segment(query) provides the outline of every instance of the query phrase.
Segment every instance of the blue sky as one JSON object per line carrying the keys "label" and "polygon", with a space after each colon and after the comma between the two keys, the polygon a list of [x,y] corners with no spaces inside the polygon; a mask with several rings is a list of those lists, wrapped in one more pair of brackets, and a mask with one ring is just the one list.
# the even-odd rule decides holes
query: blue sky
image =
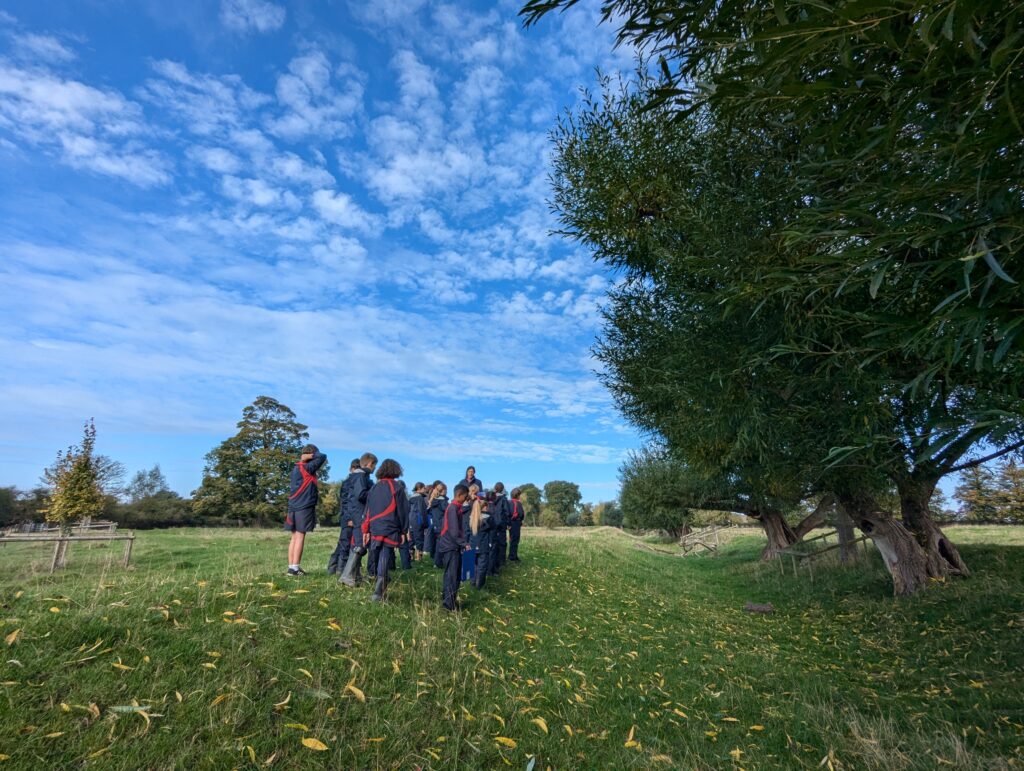
{"label": "blue sky", "polygon": [[58,450],[79,438],[83,420],[96,417],[99,450],[136,470],[160,463],[173,488],[186,494],[199,485],[204,453],[233,432],[242,408],[262,393],[290,405],[340,473],[348,458],[366,449],[401,460],[410,479],[458,479],[471,461],[486,483],[573,479],[592,502],[615,497],[617,464],[641,440],[617,413],[597,378],[589,350],[599,330],[598,304],[613,279],[575,245],[550,235],[548,131],[600,69],[631,70],[631,53],[615,49],[594,3],[524,31],[517,18],[518,2],[446,3],[388,0],[342,2],[50,0],[6,3],[0,14],[0,368],[0,483],[31,487]]}

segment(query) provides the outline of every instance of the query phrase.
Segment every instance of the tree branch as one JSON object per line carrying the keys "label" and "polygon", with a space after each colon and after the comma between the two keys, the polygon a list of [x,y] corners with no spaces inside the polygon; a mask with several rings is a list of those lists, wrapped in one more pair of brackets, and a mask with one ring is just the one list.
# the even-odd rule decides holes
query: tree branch
{"label": "tree branch", "polygon": [[1024,447],[1024,440],[1023,440],[983,457],[950,468],[947,473],[953,473],[972,468],[992,460],[996,459],[1016,450]]}

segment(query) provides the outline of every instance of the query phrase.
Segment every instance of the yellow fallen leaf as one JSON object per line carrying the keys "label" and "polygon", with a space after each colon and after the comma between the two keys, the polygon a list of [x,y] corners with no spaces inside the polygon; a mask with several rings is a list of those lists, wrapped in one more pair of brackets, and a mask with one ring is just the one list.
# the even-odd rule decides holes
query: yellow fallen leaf
{"label": "yellow fallen leaf", "polygon": [[762,731],[764,730],[764,726],[760,725],[752,725],[751,727],[750,725],[750,730],[757,731]]}
{"label": "yellow fallen leaf", "polygon": [[5,636],[5,642],[8,647],[13,646],[17,642],[21,635],[21,629],[19,628]]}
{"label": "yellow fallen leaf", "polygon": [[338,632],[342,631],[342,627],[335,622],[332,621],[328,623],[328,628],[334,631]]}
{"label": "yellow fallen leaf", "polygon": [[203,668],[212,669],[216,669],[217,667],[215,663],[211,662],[206,662],[201,665]]}
{"label": "yellow fallen leaf", "polygon": [[5,754],[0,754],[0,762],[4,762],[5,761],[10,760],[10,756]]}
{"label": "yellow fallen leaf", "polygon": [[290,702],[292,693],[289,691],[285,699],[280,702],[274,704],[274,707],[282,707],[286,705]]}
{"label": "yellow fallen leaf", "polygon": [[283,727],[304,731],[308,731],[309,727],[307,725],[299,723],[287,723]]}
{"label": "yellow fallen leaf", "polygon": [[394,674],[400,674],[400,667],[399,663],[397,659],[392,660],[392,666]]}
{"label": "yellow fallen leaf", "polygon": [[236,615],[237,614],[233,611],[227,610],[229,611],[224,611],[223,614],[224,616],[231,617]]}
{"label": "yellow fallen leaf", "polygon": [[722,722],[739,722],[738,718],[732,717],[725,717],[721,718]]}
{"label": "yellow fallen leaf", "polygon": [[739,761],[744,752],[738,747],[728,753],[731,756],[737,761]]}
{"label": "yellow fallen leaf", "polygon": [[256,755],[254,748],[250,745],[246,745],[245,748],[249,757],[250,761],[254,764],[257,762]]}
{"label": "yellow fallen leaf", "polygon": [[515,749],[517,745],[516,741],[510,738],[501,736],[495,737],[495,742],[500,745],[504,746],[511,749]]}
{"label": "yellow fallen leaf", "polygon": [[350,691],[354,695],[356,699],[362,703],[366,703],[366,698],[364,692],[360,689],[351,683],[346,686],[346,690]]}
{"label": "yellow fallen leaf", "polygon": [[563,727],[567,734],[568,734],[571,738],[574,734],[573,730],[571,726],[567,724],[564,724]]}
{"label": "yellow fallen leaf", "polygon": [[125,665],[119,661],[112,663],[112,667],[124,671],[131,671],[133,668],[129,666]]}
{"label": "yellow fallen leaf", "polygon": [[684,718],[688,718],[688,716],[683,711],[674,708],[672,712],[679,716]]}
{"label": "yellow fallen leaf", "polygon": [[61,608],[54,606],[53,606],[49,608],[49,612],[57,614],[61,612]]}
{"label": "yellow fallen leaf", "polygon": [[61,736],[65,733],[63,731],[59,731],[57,732],[53,732],[45,735],[44,738],[56,738]]}
{"label": "yellow fallen leaf", "polygon": [[20,599],[23,595],[24,593],[21,589],[14,594],[14,598],[15,600]]}
{"label": "yellow fallen leaf", "polygon": [[627,738],[627,744],[633,741],[635,733],[636,727],[635,725],[632,725]]}
{"label": "yellow fallen leaf", "polygon": [[670,764],[673,763],[671,757],[663,754],[659,754],[651,757],[651,761],[662,763],[666,763]]}
{"label": "yellow fallen leaf", "polygon": [[640,744],[636,741],[630,740],[631,741],[627,741],[624,745],[625,748],[639,748]]}
{"label": "yellow fallen leaf", "polygon": [[72,709],[70,705],[64,702],[61,702],[59,706],[60,706],[61,710],[66,713],[70,713]]}
{"label": "yellow fallen leaf", "polygon": [[297,670],[307,676],[310,680],[314,679],[312,674],[307,670],[302,668],[300,668]]}
{"label": "yellow fallen leaf", "polygon": [[180,703],[184,700],[181,693],[180,692],[176,690],[175,693],[176,700]]}
{"label": "yellow fallen leaf", "polygon": [[531,722],[538,726],[545,734],[549,733],[548,727],[546,721],[542,717],[538,717],[531,720]]}
{"label": "yellow fallen leaf", "polygon": [[221,703],[229,697],[229,694],[222,693],[215,698],[210,704],[211,708]]}
{"label": "yellow fallen leaf", "polygon": [[308,737],[303,737],[302,742],[303,746],[316,751],[327,751],[329,747],[316,738]]}

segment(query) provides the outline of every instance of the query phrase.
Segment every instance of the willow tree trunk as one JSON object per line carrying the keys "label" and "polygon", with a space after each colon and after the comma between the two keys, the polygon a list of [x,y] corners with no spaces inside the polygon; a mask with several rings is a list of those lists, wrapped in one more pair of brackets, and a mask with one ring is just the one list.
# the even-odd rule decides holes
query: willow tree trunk
{"label": "willow tree trunk", "polygon": [[841,564],[848,565],[856,561],[856,547],[853,543],[854,539],[854,526],[851,519],[842,506],[838,506],[835,513],[836,529],[839,542],[839,559]]}
{"label": "willow tree trunk", "polygon": [[894,592],[897,596],[911,595],[927,586],[930,578],[926,553],[910,531],[901,523],[882,511],[872,499],[861,496],[846,495],[840,497],[840,502],[847,514],[856,526],[871,539],[881,555],[884,563],[893,580]]}
{"label": "willow tree trunk", "polygon": [[767,542],[762,554],[762,560],[770,560],[778,557],[780,552],[800,540],[799,536],[788,524],[781,513],[773,509],[761,510],[757,518],[763,527]]}
{"label": "willow tree trunk", "polygon": [[932,516],[929,505],[938,480],[907,479],[898,484],[902,520],[908,530],[912,532],[918,542],[925,552],[929,577],[944,578],[951,575],[968,576],[970,572],[955,546],[945,535]]}

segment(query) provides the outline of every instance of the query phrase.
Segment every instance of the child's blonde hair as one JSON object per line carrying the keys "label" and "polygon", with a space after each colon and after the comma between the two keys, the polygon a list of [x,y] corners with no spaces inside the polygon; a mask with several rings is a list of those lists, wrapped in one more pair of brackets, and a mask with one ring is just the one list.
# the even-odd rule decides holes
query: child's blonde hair
{"label": "child's blonde hair", "polygon": [[481,523],[482,517],[483,502],[478,498],[473,501],[470,519],[470,526],[471,530],[474,535],[478,534],[479,528]]}
{"label": "child's blonde hair", "polygon": [[436,498],[447,493],[447,486],[442,481],[436,481],[431,490],[428,500],[428,505],[433,503]]}

